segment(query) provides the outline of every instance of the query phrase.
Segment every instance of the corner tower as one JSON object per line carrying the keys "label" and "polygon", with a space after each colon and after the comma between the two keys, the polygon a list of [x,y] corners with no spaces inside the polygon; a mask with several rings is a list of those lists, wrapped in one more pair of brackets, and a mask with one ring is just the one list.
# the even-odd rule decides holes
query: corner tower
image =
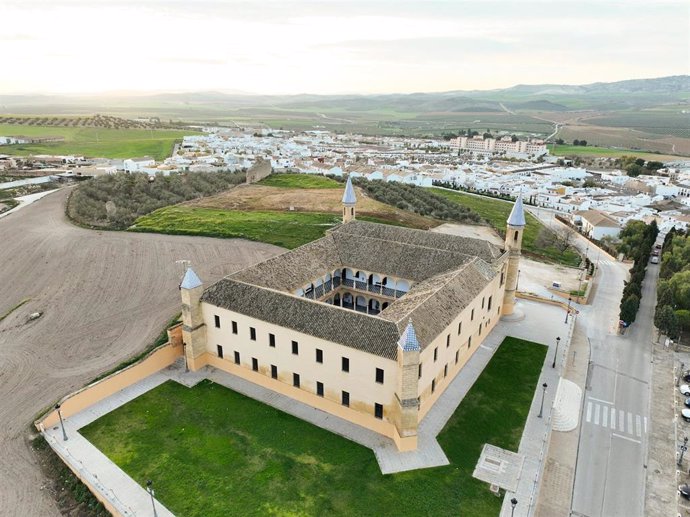
{"label": "corner tower", "polygon": [[355,193],[350,176],[348,176],[345,191],[342,199],[343,209],[343,223],[346,223],[355,220],[355,211],[356,197]]}
{"label": "corner tower", "polygon": [[417,433],[419,400],[418,379],[421,347],[411,320],[410,319],[398,342],[397,360],[398,366],[398,375],[396,391],[397,406],[395,413],[395,423],[397,435],[395,440],[399,450],[403,451],[417,449]]}
{"label": "corner tower", "polygon": [[187,268],[184,276],[180,285],[180,291],[182,302],[182,332],[184,352],[186,359],[186,363],[193,372],[198,369],[204,364],[201,364],[200,357],[206,352],[206,331],[201,306],[201,297],[203,293],[203,284],[197,275],[191,268]]}
{"label": "corner tower", "polygon": [[505,245],[505,249],[508,253],[508,261],[506,275],[506,284],[501,313],[505,316],[513,315],[514,311],[519,265],[523,234],[526,223],[522,200],[522,196],[520,193],[514,205],[507,222]]}

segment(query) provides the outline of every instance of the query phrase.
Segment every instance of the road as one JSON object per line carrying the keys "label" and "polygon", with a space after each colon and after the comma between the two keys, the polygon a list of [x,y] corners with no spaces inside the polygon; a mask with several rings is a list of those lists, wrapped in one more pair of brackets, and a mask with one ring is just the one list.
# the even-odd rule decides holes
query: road
{"label": "road", "polygon": [[[649,421],[649,383],[651,376],[651,346],[658,266],[650,264],[644,284],[641,306],[635,323],[623,336],[617,335],[618,312],[624,281],[627,277],[626,267],[597,250],[582,237],[578,237],[578,248],[586,250],[591,261],[599,262],[599,273],[594,300],[591,305],[583,307],[578,320],[591,345],[590,367],[581,418],[583,423],[581,431],[573,494],[572,515],[579,517],[642,517],[644,510],[645,470]],[[539,211],[539,218],[552,225],[561,224],[552,220],[553,213],[543,209]]]}
{"label": "road", "polygon": [[[45,482],[27,442],[33,419],[62,396],[82,386],[104,371],[120,363],[153,341],[166,321],[180,310],[178,286],[182,271],[176,259],[190,259],[202,279],[209,282],[283,251],[277,247],[248,241],[87,230],[72,226],[64,217],[64,202],[68,191],[62,189],[0,220],[0,316],[26,298],[31,299],[0,322],[0,440],[3,457],[0,467],[0,516],[47,516],[60,515],[52,496],[43,487]],[[44,312],[40,319],[27,323],[29,313]]]}

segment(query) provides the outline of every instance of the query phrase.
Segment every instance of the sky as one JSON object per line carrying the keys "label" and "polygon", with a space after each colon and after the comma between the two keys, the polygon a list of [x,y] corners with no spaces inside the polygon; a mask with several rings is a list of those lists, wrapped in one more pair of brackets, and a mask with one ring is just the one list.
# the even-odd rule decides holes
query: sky
{"label": "sky", "polygon": [[488,89],[539,83],[578,84],[690,73],[690,3],[685,0],[544,0],[451,0],[443,1],[365,0],[225,0],[0,0],[0,94],[213,91],[262,94],[297,94],[378,93]]}

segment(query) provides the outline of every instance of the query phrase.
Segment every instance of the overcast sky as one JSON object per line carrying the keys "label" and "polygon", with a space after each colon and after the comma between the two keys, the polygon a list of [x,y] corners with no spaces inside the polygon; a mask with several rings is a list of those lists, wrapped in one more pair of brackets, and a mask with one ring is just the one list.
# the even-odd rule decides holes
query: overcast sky
{"label": "overcast sky", "polygon": [[551,0],[547,1],[463,0],[405,2],[400,0],[333,1],[81,0],[0,0],[0,93],[82,93],[86,92],[216,90],[255,93],[360,93],[434,91],[501,88],[523,83],[558,83],[579,84],[690,73],[689,52],[690,3],[685,0]]}

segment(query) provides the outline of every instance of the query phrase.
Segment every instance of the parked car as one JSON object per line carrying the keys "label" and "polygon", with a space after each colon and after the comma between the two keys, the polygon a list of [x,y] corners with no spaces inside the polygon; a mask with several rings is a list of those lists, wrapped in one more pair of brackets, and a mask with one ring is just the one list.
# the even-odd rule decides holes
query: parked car
{"label": "parked car", "polygon": [[685,371],[683,375],[683,381],[690,384],[690,371]]}
{"label": "parked car", "polygon": [[659,257],[657,256],[653,256],[651,259],[651,263],[654,264],[658,264],[659,262]]}
{"label": "parked car", "polygon": [[681,496],[686,499],[690,499],[690,487],[686,484],[678,486],[678,491]]}
{"label": "parked car", "polygon": [[688,384],[684,384],[679,387],[679,389],[681,394],[685,396],[690,397],[690,387]]}
{"label": "parked car", "polygon": [[687,409],[685,408],[681,410],[681,414],[682,418],[687,422],[690,422],[690,409]]}
{"label": "parked car", "polygon": [[689,397],[685,399],[684,404],[686,407],[690,408],[690,397]]}

